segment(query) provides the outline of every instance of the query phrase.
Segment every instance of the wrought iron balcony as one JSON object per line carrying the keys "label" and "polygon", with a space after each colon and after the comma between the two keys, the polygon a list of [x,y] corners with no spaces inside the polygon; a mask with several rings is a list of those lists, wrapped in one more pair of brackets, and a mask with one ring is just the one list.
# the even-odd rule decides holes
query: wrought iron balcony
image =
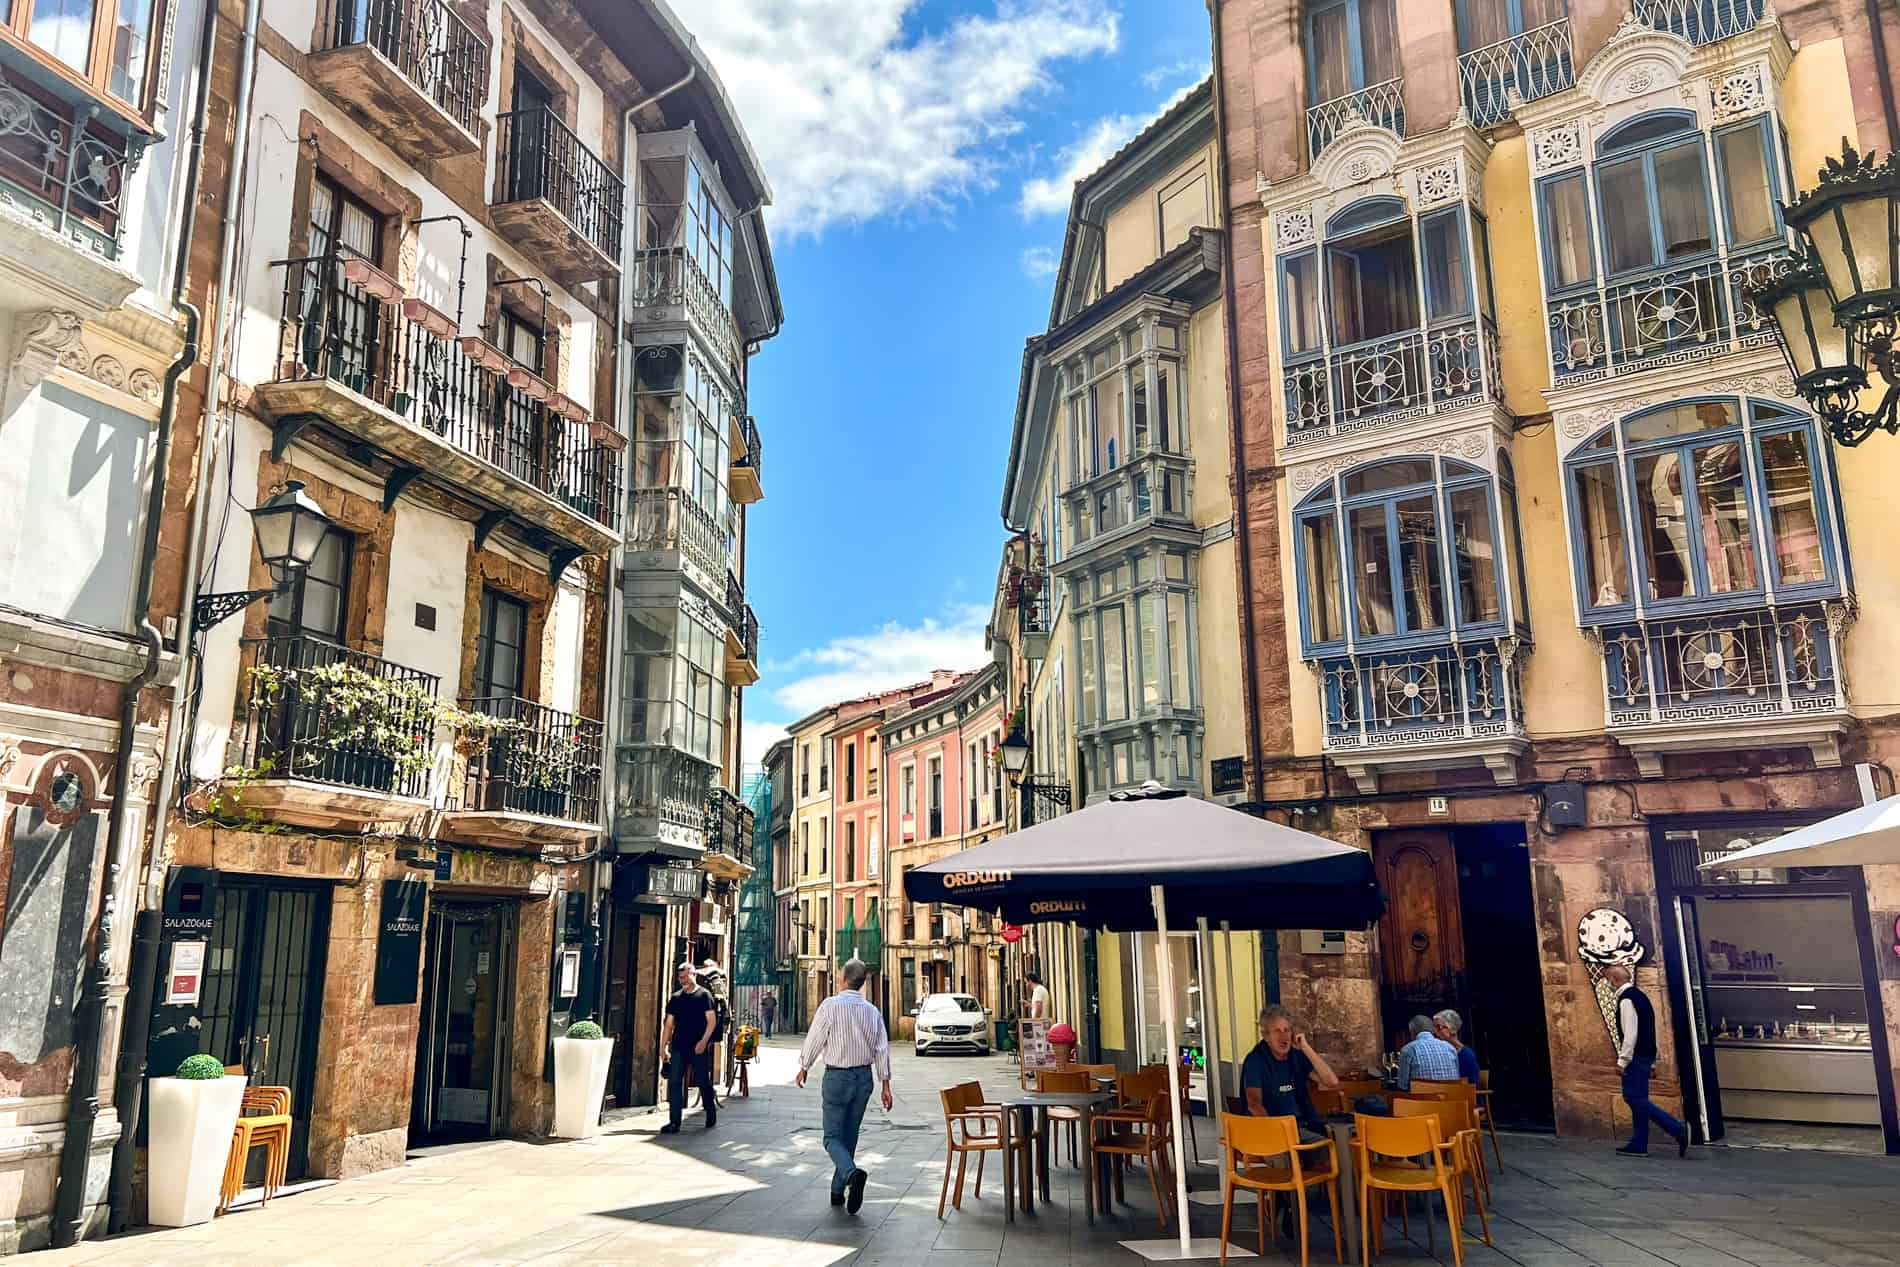
{"label": "wrought iron balcony", "polygon": [[714,786],[709,792],[703,808],[705,828],[705,847],[708,855],[728,860],[738,868],[749,870],[753,867],[755,814],[739,797],[722,787]]}
{"label": "wrought iron balcony", "polygon": [[1405,115],[1403,95],[1403,81],[1401,77],[1381,82],[1338,98],[1309,107],[1306,113],[1309,141],[1309,161],[1317,161],[1325,149],[1348,127],[1361,123],[1367,123],[1388,129],[1400,137],[1405,137]]}
{"label": "wrought iron balcony", "polygon": [[[80,92],[56,93],[12,67],[10,51],[0,66],[0,200],[85,255],[116,262],[123,251],[123,199],[127,181],[149,139],[145,134],[107,127],[108,115],[88,95]],[[116,307],[138,283],[129,274],[102,309]],[[27,236],[17,240],[30,258],[32,249]]]}
{"label": "wrought iron balcony", "polygon": [[618,275],[622,242],[624,183],[550,108],[538,107],[501,114],[497,119],[495,152],[499,179],[492,212],[497,228],[519,246],[540,258],[558,279],[568,284]]}
{"label": "wrought iron balcony", "polygon": [[599,824],[603,723],[512,696],[462,698],[460,708],[486,722],[471,726],[457,739],[466,761],[462,794],[456,809],[473,813],[505,813],[586,824]]}
{"label": "wrought iron balcony", "polygon": [[1460,55],[1458,64],[1465,108],[1473,126],[1487,129],[1511,117],[1516,104],[1536,100],[1570,87],[1574,82],[1573,48],[1568,16]]}
{"label": "wrought iron balcony", "polygon": [[730,621],[726,630],[725,664],[728,686],[749,686],[758,680],[759,625],[753,609],[743,601],[743,593],[732,574],[728,572],[726,602]]}
{"label": "wrought iron balcony", "polygon": [[1381,652],[1365,652],[1321,659],[1315,666],[1320,676],[1325,747],[1364,788],[1375,791],[1380,768],[1447,768],[1483,764],[1502,782],[1514,781],[1516,756],[1526,746],[1521,683],[1521,647],[1515,638],[1493,639]]}
{"label": "wrought iron balcony", "polygon": [[1393,424],[1403,420],[1502,398],[1498,337],[1494,324],[1485,317],[1322,350],[1288,360],[1283,377],[1288,446],[1292,446]]}
{"label": "wrought iron balcony", "polygon": [[761,479],[762,463],[761,441],[755,419],[750,415],[743,415],[740,425],[743,442],[743,453],[735,451],[730,470],[730,484],[733,500],[741,504],[750,504],[763,499]]}
{"label": "wrought iron balcony", "polygon": [[[633,253],[632,303],[636,319],[663,324],[692,324],[723,360],[736,379],[743,364],[743,340],[727,300],[691,253],[682,245],[642,246]],[[671,221],[681,219],[681,209],[675,204],[649,204],[642,207],[642,214],[650,219],[654,212],[665,213]]]}
{"label": "wrought iron balcony", "polygon": [[637,851],[655,850],[696,858],[705,848],[706,823],[705,806],[717,772],[713,765],[678,749],[663,745],[623,745],[617,750],[614,837],[626,849]]}
{"label": "wrought iron balcony", "polygon": [[837,962],[841,967],[854,958],[863,963],[874,972],[878,970],[884,949],[884,940],[881,926],[869,919],[861,928],[848,923],[836,929],[834,945]]}
{"label": "wrought iron balcony", "polygon": [[[335,255],[279,261],[285,277],[279,333],[281,358],[273,384],[259,387],[259,400],[281,429],[297,430],[319,416],[392,454],[401,467],[443,475],[487,496],[563,538],[597,551],[610,547],[620,519],[622,444],[608,429],[573,420],[471,359],[463,341],[437,332],[448,319],[377,295],[348,276],[350,261]],[[537,383],[526,366],[515,369]]]}
{"label": "wrought iron balcony", "polygon": [[[309,635],[295,634],[244,640],[251,668],[245,760],[265,781],[284,780],[369,792],[381,797],[427,798],[433,761],[439,680],[436,676]],[[252,788],[241,794],[244,804],[259,803]]]}
{"label": "wrought iron balcony", "polygon": [[[1661,772],[1656,754],[1668,747],[1710,748],[1775,746],[1775,731],[1792,728],[1795,744],[1815,746],[1819,764],[1839,764],[1830,718],[1845,718],[1848,703],[1841,673],[1841,646],[1849,613],[1845,603],[1836,602],[1692,616],[1654,618],[1601,630],[1607,726],[1654,772]],[[1673,731],[1677,743],[1664,742]]]}
{"label": "wrought iron balcony", "polygon": [[482,152],[480,110],[486,96],[490,58],[487,43],[443,0],[339,0],[334,18],[322,34],[326,44],[309,57],[310,72],[318,87],[408,158],[431,159]]}
{"label": "wrought iron balcony", "polygon": [[1697,262],[1651,271],[1601,284],[1594,289],[1550,297],[1548,314],[1553,383],[1559,386],[1591,382],[1621,373],[1705,361],[1721,354],[1774,345],[1776,334],[1769,314],[1756,306],[1746,291],[1750,284],[1786,273],[1793,261],[1778,240],[1769,246],[1733,256],[1720,252]]}
{"label": "wrought iron balcony", "polygon": [[[1017,588],[1016,604],[1021,653],[1027,660],[1041,660],[1047,657],[1052,621],[1048,578],[1043,572],[1025,573]],[[1033,588],[1030,578],[1034,576]]]}
{"label": "wrought iron balcony", "polygon": [[1646,23],[1654,29],[1674,34],[1696,45],[1705,45],[1749,30],[1760,24],[1767,6],[1767,0],[1633,0],[1633,15],[1636,21]]}

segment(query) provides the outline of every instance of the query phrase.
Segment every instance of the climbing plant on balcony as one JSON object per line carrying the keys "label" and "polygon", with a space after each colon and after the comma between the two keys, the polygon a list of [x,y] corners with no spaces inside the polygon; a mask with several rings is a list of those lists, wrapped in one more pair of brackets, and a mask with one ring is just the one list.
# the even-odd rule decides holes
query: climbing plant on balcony
{"label": "climbing plant on balcony", "polygon": [[327,664],[304,667],[257,664],[250,669],[253,685],[270,704],[278,705],[289,695],[303,721],[314,722],[314,734],[298,734],[298,747],[305,752],[303,759],[314,765],[330,752],[388,760],[398,778],[408,778],[429,769],[433,758],[433,736],[443,707],[432,689],[415,680],[381,676],[342,660]]}

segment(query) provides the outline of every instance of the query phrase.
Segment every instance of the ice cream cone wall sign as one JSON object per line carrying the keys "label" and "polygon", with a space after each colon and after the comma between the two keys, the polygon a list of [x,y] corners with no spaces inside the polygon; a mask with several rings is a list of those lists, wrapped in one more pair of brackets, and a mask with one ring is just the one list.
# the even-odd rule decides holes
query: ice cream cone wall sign
{"label": "ice cream cone wall sign", "polygon": [[1644,957],[1645,949],[1637,940],[1633,926],[1627,917],[1614,908],[1600,907],[1588,912],[1580,919],[1577,930],[1579,955],[1589,975],[1601,1015],[1613,1041],[1616,1033],[1615,1016],[1615,989],[1606,979],[1607,970],[1615,965],[1633,968]]}

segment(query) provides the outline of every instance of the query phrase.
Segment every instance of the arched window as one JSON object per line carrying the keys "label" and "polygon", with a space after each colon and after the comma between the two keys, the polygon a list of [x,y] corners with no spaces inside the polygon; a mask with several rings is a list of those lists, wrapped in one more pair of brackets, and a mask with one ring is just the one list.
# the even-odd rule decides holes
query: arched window
{"label": "arched window", "polygon": [[1500,532],[1500,488],[1507,508],[1515,505],[1509,481],[1453,459],[1422,456],[1388,460],[1354,470],[1327,483],[1303,502],[1296,515],[1296,550],[1304,642],[1310,653],[1350,643],[1437,639],[1458,632],[1501,632],[1522,610],[1508,597],[1504,553],[1512,552],[1511,568],[1522,572],[1516,556],[1517,529],[1514,520]]}
{"label": "arched window", "polygon": [[1567,484],[1581,608],[1586,621],[1626,618],[1633,613],[1719,607],[1762,600],[1827,597],[1841,593],[1842,577],[1830,471],[1809,416],[1773,402],[1711,398],[1673,403],[1633,415],[1583,444],[1568,459]]}

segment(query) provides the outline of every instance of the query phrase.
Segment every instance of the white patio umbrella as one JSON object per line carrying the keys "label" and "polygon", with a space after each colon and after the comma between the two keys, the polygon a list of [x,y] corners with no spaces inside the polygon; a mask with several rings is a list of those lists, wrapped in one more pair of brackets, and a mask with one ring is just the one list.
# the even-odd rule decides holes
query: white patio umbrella
{"label": "white patio umbrella", "polygon": [[1699,864],[1702,870],[1722,870],[1751,867],[1810,867],[1900,865],[1900,795],[1863,805],[1766,842]]}

